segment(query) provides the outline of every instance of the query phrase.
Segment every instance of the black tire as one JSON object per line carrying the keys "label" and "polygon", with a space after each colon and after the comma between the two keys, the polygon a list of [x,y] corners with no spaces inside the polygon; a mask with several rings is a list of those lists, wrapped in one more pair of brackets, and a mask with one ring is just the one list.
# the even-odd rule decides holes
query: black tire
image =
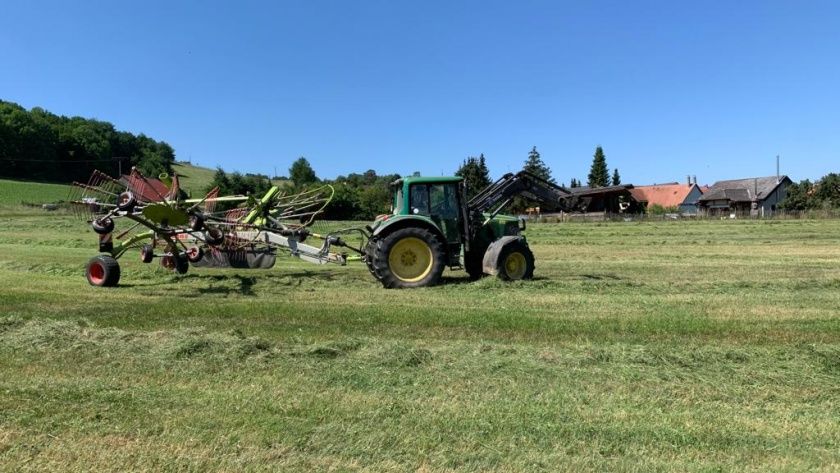
{"label": "black tire", "polygon": [[422,228],[411,227],[397,230],[386,236],[376,240],[374,249],[373,266],[376,277],[387,288],[405,288],[431,286],[439,282],[446,261],[444,247],[437,236],[429,231]]}
{"label": "black tire", "polygon": [[196,263],[202,259],[204,255],[204,251],[202,247],[194,246],[189,248],[185,252],[186,257],[190,263]]}
{"label": "black tire", "polygon": [[114,222],[111,218],[107,217],[96,219],[91,222],[91,225],[94,231],[98,234],[106,234],[110,233],[114,230],[115,226]]}
{"label": "black tire", "polygon": [[376,243],[379,238],[371,237],[365,247],[364,261],[366,266],[371,274],[379,281],[379,277],[376,272],[373,263]]}
{"label": "black tire", "polygon": [[218,245],[224,242],[225,235],[223,231],[217,227],[207,227],[204,233],[204,237],[205,241],[208,245]]}
{"label": "black tire", "polygon": [[174,255],[174,271],[178,274],[186,274],[189,269],[189,262],[188,258],[184,255]]}
{"label": "black tire", "polygon": [[497,275],[500,279],[509,281],[514,280],[523,280],[532,279],[535,267],[535,259],[533,254],[527,244],[523,240],[518,240],[510,243],[503,248],[499,255],[497,262]]}
{"label": "black tire", "polygon": [[124,191],[118,196],[117,205],[118,209],[124,211],[129,211],[133,209],[137,203],[137,201],[133,193],[129,191]]}
{"label": "black tire", "polygon": [[472,251],[465,252],[464,259],[464,268],[468,275],[470,280],[477,280],[484,276],[483,265],[483,258],[487,247],[474,248]]}
{"label": "black tire", "polygon": [[108,255],[100,255],[91,259],[86,266],[86,278],[91,285],[99,287],[112,287],[118,284],[120,277],[120,269],[119,264],[116,259]]}
{"label": "black tire", "polygon": [[154,247],[150,244],[144,244],[141,248],[140,254],[141,262],[145,263],[149,263],[153,260],[154,254]]}
{"label": "black tire", "polygon": [[193,214],[189,216],[189,225],[192,231],[201,231],[204,226],[204,217],[200,214]]}

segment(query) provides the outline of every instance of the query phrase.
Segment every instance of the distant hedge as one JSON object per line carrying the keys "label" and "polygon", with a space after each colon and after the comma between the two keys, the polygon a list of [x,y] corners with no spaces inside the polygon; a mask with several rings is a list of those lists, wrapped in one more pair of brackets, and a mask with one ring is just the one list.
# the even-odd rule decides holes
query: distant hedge
{"label": "distant hedge", "polygon": [[173,148],[165,142],[154,140],[142,134],[138,135],[116,130],[111,123],[97,120],[78,117],[59,116],[37,107],[28,111],[17,104],[0,100],[0,177],[57,182],[86,181],[93,168],[117,175],[119,162],[116,158],[121,158],[123,174],[136,165],[145,175],[156,176],[162,172],[170,172],[175,156]]}

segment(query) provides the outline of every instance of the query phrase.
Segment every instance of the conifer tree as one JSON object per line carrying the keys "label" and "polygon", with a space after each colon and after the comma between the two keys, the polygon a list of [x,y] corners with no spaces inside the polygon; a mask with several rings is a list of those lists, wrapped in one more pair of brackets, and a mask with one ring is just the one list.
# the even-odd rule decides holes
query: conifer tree
{"label": "conifer tree", "polygon": [[530,152],[523,167],[523,170],[542,178],[550,182],[555,183],[554,179],[551,175],[551,170],[542,160],[540,154],[534,146]]}
{"label": "conifer tree", "polygon": [[588,185],[591,187],[604,187],[609,186],[610,178],[605,156],[601,146],[597,146],[593,158],[593,160],[590,172],[588,176]]}
{"label": "conifer tree", "polygon": [[491,184],[489,172],[483,152],[478,158],[472,157],[467,157],[454,175],[463,177],[467,188],[467,199],[469,200],[479,192]]}

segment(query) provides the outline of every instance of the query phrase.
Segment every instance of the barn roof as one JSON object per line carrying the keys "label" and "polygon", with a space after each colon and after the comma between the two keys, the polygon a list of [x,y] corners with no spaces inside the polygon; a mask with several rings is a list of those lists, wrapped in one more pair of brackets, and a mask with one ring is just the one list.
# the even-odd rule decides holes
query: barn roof
{"label": "barn roof", "polygon": [[659,205],[663,207],[675,207],[683,204],[688,196],[696,186],[696,184],[684,184],[672,183],[672,184],[637,186],[630,190],[630,191],[636,201],[645,202],[650,206],[655,205]]}
{"label": "barn roof", "polygon": [[770,176],[766,177],[762,177],[720,181],[716,182],[698,201],[727,200],[734,202],[749,202],[754,199],[759,200],[764,200],[782,183],[790,179],[786,176]]}
{"label": "barn roof", "polygon": [[633,185],[628,184],[626,185],[620,185],[601,187],[595,187],[583,186],[571,188],[567,188],[571,194],[582,197],[588,197],[603,196],[626,192],[632,189]]}

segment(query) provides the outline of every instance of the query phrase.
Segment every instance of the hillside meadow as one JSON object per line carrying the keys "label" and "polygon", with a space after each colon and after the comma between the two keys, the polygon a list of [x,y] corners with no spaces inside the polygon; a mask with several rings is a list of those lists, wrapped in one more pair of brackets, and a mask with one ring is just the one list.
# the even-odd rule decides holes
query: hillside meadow
{"label": "hillside meadow", "polygon": [[90,288],[83,276],[84,263],[96,253],[96,234],[67,214],[0,209],[0,470],[9,471],[735,471],[838,471],[840,460],[840,220],[575,223],[529,225],[527,233],[537,259],[536,280],[506,284],[489,277],[472,283],[459,272],[447,272],[441,286],[414,290],[383,290],[360,263],[317,267],[284,257],[270,270],[193,269],[185,277],[140,262],[136,251],[122,258],[122,285],[113,289]]}

